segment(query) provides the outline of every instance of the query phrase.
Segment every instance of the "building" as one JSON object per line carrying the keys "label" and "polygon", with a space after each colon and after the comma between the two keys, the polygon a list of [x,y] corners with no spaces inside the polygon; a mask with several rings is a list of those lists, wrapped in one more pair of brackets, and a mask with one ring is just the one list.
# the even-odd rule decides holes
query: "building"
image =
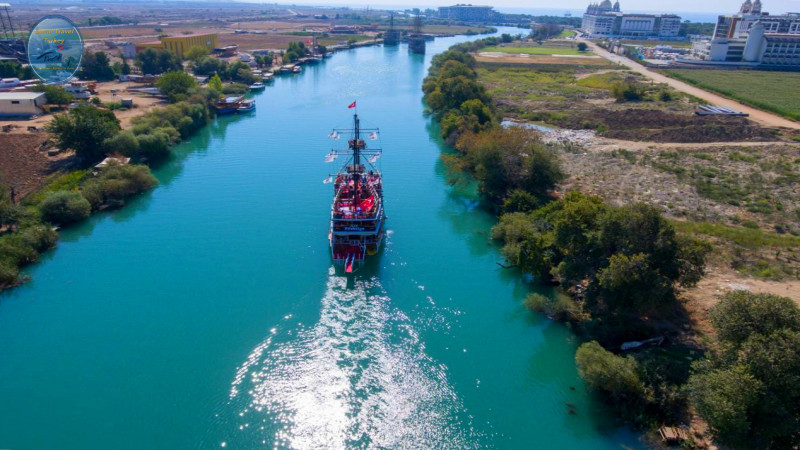
{"label": "building", "polygon": [[776,16],[763,12],[760,0],[753,2],[746,0],[741,7],[738,14],[719,16],[713,38],[707,45],[707,49],[697,53],[709,61],[721,63],[740,63],[756,65],[781,66],[800,66],[800,14],[792,13]]}
{"label": "building", "polygon": [[182,58],[189,49],[196,46],[205,47],[211,50],[217,47],[217,34],[214,33],[210,34],[196,34],[179,36],[165,37],[158,41],[139,43],[135,44],[136,53],[148,48],[159,49],[165,49]]}
{"label": "building", "polygon": [[42,106],[46,104],[46,97],[45,93],[39,92],[34,92],[20,91],[18,92],[0,92],[0,116],[12,117],[31,116],[43,113]]}
{"label": "building", "polygon": [[583,17],[581,29],[589,38],[603,38],[607,37],[645,39],[651,38],[666,39],[678,38],[681,25],[681,17],[671,14],[643,14],[623,13],[618,0],[613,6],[610,0],[604,0],[598,4],[590,4]]}
{"label": "building", "polygon": [[447,19],[456,21],[473,22],[489,22],[494,18],[495,14],[492,6],[480,6],[461,4],[447,7],[439,7],[438,12],[439,19]]}
{"label": "building", "polygon": [[722,15],[718,17],[713,38],[721,38],[738,39],[747,37],[750,30],[756,22],[761,22],[767,34],[779,34],[800,35],[800,13],[789,13],[782,15],[773,16],[766,12],[762,11],[762,5],[760,0],[756,0],[753,4],[750,0],[745,0],[737,14],[731,15]]}

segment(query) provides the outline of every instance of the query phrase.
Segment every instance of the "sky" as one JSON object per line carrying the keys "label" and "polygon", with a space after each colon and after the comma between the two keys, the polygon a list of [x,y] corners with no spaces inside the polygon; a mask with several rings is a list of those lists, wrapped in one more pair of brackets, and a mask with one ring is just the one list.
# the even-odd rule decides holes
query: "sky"
{"label": "sky", "polygon": [[[329,5],[348,5],[354,7],[364,6],[383,7],[399,7],[404,4],[408,7],[431,8],[461,3],[480,5],[489,5],[501,10],[505,8],[544,9],[585,9],[590,0],[565,0],[555,3],[550,1],[540,0],[457,0],[450,1],[440,0],[434,2],[421,0],[294,0],[298,4]],[[681,12],[709,12],[721,14],[733,13],[737,12],[743,0],[619,0],[623,10],[638,11]],[[765,10],[773,14],[778,14],[786,12],[800,12],[800,0],[761,0]]]}

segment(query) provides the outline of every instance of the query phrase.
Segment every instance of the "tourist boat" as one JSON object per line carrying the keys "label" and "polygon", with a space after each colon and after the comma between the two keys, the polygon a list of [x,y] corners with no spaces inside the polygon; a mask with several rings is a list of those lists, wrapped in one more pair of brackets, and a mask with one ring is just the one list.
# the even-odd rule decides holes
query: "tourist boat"
{"label": "tourist boat", "polygon": [[292,73],[294,70],[295,66],[294,64],[291,64],[287,65],[280,66],[279,73],[283,74]]}
{"label": "tourist boat", "polygon": [[261,82],[256,82],[249,86],[249,89],[252,91],[264,89],[266,85]]}
{"label": "tourist boat", "polygon": [[373,163],[375,156],[381,153],[380,149],[367,148],[366,141],[361,137],[361,132],[377,132],[378,130],[361,130],[357,113],[354,117],[354,129],[336,130],[330,135],[349,134],[348,148],[344,150],[334,150],[329,154],[343,155],[346,159],[337,173],[332,176],[334,188],[329,234],[330,248],[334,266],[348,274],[352,273],[362,267],[368,255],[376,255],[383,244],[385,233],[385,220],[381,173]]}
{"label": "tourist boat", "polygon": [[262,75],[262,80],[265,82],[269,82],[274,81],[274,73],[272,72],[267,72]]}
{"label": "tourist boat", "polygon": [[298,65],[295,65],[292,70],[293,73],[296,74],[301,73],[303,69],[302,66]]}
{"label": "tourist boat", "polygon": [[232,96],[228,97],[222,98],[215,102],[213,106],[218,114],[228,114],[233,113],[237,111],[244,98],[240,96]]}
{"label": "tourist boat", "polygon": [[239,113],[245,113],[250,112],[255,110],[255,100],[253,99],[248,99],[242,101],[237,109],[238,114]]}

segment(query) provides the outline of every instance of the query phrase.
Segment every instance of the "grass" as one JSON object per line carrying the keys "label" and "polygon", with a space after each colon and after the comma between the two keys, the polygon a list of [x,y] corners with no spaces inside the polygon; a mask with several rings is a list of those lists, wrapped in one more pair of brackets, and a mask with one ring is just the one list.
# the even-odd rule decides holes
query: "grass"
{"label": "grass", "polygon": [[662,72],[666,75],[723,95],[754,107],[781,115],[792,120],[800,120],[800,87],[800,73],[791,72],[707,70],[666,70]]}
{"label": "grass", "polygon": [[576,33],[577,32],[573,30],[569,30],[565,29],[556,37],[561,38],[568,38],[574,36]]}
{"label": "grass", "polygon": [[731,241],[739,245],[753,249],[764,248],[777,248],[790,249],[800,247],[800,237],[791,235],[772,233],[757,229],[724,225],[706,222],[696,222],[672,221],[677,231],[684,233],[698,234],[715,237],[722,239]]}
{"label": "grass", "polygon": [[514,54],[543,55],[582,55],[591,56],[592,52],[581,52],[576,49],[570,48],[560,48],[538,47],[510,47],[512,46],[502,47],[497,46],[493,47],[488,47],[482,50],[482,52],[496,52]]}

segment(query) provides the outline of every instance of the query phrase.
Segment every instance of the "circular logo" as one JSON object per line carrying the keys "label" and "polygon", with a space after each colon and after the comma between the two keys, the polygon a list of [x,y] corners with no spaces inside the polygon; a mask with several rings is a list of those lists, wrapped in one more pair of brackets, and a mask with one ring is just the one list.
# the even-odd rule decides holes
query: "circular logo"
{"label": "circular logo", "polygon": [[62,84],[70,80],[79,69],[83,54],[83,41],[77,26],[64,16],[46,16],[38,21],[31,30],[27,42],[27,55],[29,64],[36,76],[47,84]]}

